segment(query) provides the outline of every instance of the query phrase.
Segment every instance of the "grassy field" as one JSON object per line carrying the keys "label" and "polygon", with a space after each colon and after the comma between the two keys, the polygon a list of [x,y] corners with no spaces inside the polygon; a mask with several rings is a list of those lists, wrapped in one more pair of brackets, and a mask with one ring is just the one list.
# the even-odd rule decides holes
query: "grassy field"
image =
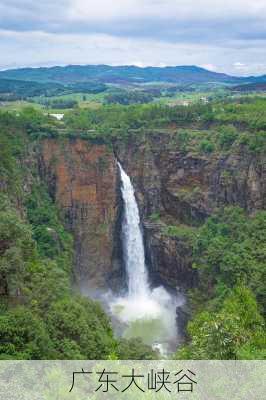
{"label": "grassy field", "polygon": [[18,111],[26,107],[32,107],[36,109],[43,110],[50,113],[64,113],[70,109],[61,109],[48,107],[42,104],[41,105],[42,100],[48,100],[52,102],[54,100],[74,100],[78,102],[78,106],[82,108],[96,108],[100,107],[103,101],[104,97],[104,93],[94,94],[89,94],[75,93],[71,94],[46,98],[42,97],[37,97],[33,98],[31,102],[29,101],[18,101],[0,102],[0,110],[13,111]]}
{"label": "grassy field", "polygon": [[[39,110],[43,110],[48,113],[64,113],[72,109],[71,108],[65,109],[52,107],[48,107],[41,103],[47,100],[50,102],[64,100],[75,100],[80,108],[90,108],[97,109],[103,105],[105,96],[111,93],[113,89],[109,88],[107,91],[95,94],[74,93],[60,96],[44,97],[36,97],[32,98],[32,101],[8,101],[0,102],[0,110],[14,111],[18,111],[25,107],[29,106]],[[177,92],[172,96],[163,96],[154,98],[153,102],[156,103],[174,105],[186,105],[199,102],[199,101],[206,102],[209,100],[217,99],[221,99],[225,97],[231,98],[248,97],[252,97],[257,96],[262,97],[266,96],[266,92],[242,93],[232,93],[223,88],[220,88],[215,90],[209,91],[181,92]]]}
{"label": "grassy field", "polygon": [[66,100],[70,100],[77,101],[79,105],[86,105],[86,104],[90,105],[90,103],[102,103],[107,92],[100,92],[102,93],[93,94],[77,93],[61,95],[62,96],[53,96],[48,98],[40,97],[35,97],[34,96],[33,101],[37,103],[42,103],[43,100],[55,101]]}
{"label": "grassy field", "polygon": [[27,101],[21,101],[17,100],[19,101],[0,102],[0,110],[13,111],[18,111],[28,106],[33,107],[40,110],[45,108],[39,104]]}

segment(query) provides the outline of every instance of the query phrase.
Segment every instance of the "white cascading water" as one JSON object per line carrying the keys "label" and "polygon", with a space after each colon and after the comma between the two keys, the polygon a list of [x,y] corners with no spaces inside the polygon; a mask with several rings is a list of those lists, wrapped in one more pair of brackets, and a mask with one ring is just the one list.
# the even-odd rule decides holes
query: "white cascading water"
{"label": "white cascading water", "polygon": [[134,193],[134,190],[129,177],[125,172],[119,162],[118,164],[121,176],[122,188],[122,195],[124,203],[124,212],[122,228],[124,260],[125,263],[128,281],[128,297],[133,298],[144,297],[148,295],[150,291],[148,281],[148,277],[145,262],[145,256],[143,240],[140,225],[140,221],[139,212]]}
{"label": "white cascading water", "polygon": [[177,341],[177,330],[175,316],[177,304],[182,300],[170,295],[163,287],[158,287],[152,290],[149,285],[147,269],[145,263],[145,255],[143,239],[140,223],[140,217],[133,186],[129,177],[123,169],[120,163],[118,163],[122,184],[121,188],[124,205],[124,212],[122,226],[122,235],[124,263],[126,267],[128,288],[128,292],[126,296],[114,299],[111,303],[111,309],[112,313],[124,326],[124,337],[141,337],[145,343],[149,344],[160,350],[162,354],[166,354],[171,346],[171,344],[175,346]]}

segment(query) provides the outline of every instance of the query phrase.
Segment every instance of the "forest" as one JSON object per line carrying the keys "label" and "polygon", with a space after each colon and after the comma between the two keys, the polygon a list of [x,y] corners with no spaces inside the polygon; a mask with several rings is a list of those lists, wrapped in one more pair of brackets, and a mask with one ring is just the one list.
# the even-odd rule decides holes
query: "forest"
{"label": "forest", "polygon": [[[61,142],[81,139],[91,144],[104,144],[112,151],[114,146],[131,138],[145,138],[157,131],[169,139],[169,148],[180,149],[182,154],[199,154],[202,158],[226,156],[232,151],[238,152],[245,151],[253,158],[258,157],[258,163],[265,162],[266,110],[266,99],[262,97],[216,100],[207,104],[197,103],[186,106],[170,106],[162,104],[131,104],[131,98],[125,98],[122,105],[119,96],[108,97],[107,103],[98,108],[81,108],[77,106],[66,111],[62,122],[42,111],[28,106],[16,112],[0,111],[0,187],[1,191],[0,212],[0,359],[160,359],[158,352],[138,338],[125,338],[117,336],[113,329],[110,318],[99,302],[79,294],[74,284],[73,265],[74,246],[72,233],[67,229],[57,204],[40,174],[38,161],[35,157],[42,142],[48,138]],[[186,228],[172,224],[163,230],[168,237],[182,237],[189,244],[192,255],[192,265],[198,276],[198,284],[186,292],[190,312],[184,342],[168,357],[174,359],[266,359],[265,308],[266,211],[262,209],[252,213],[237,205],[223,205],[202,221],[196,221]],[[52,88],[46,85],[44,92],[61,90],[61,84]],[[42,93],[44,83],[34,89],[33,96]],[[17,97],[27,85],[14,88]],[[79,83],[79,90],[85,93],[87,89]],[[99,91],[105,90],[104,85],[93,90]],[[230,176],[225,174],[224,179],[230,181]]]}
{"label": "forest", "polygon": [[96,82],[87,82],[68,84],[64,84],[52,82],[39,82],[23,80],[5,79],[0,79],[0,101],[10,101],[26,99],[31,99],[40,96],[44,98],[48,98],[53,96],[57,96],[75,93],[77,92],[82,93],[99,93],[103,92],[108,88],[104,84]]}

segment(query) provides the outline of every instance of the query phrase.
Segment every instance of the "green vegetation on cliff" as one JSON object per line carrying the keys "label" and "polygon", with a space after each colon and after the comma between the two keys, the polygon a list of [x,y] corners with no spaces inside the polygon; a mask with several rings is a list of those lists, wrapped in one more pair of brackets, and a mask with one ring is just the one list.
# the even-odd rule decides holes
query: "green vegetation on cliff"
{"label": "green vegetation on cliff", "polygon": [[[83,139],[103,141],[109,143],[118,138],[126,138],[134,135],[138,136],[146,132],[151,132],[155,129],[165,129],[175,132],[177,128],[176,142],[184,151],[190,149],[199,151],[208,155],[214,151],[228,151],[234,144],[247,146],[251,151],[265,151],[266,111],[266,98],[250,98],[224,102],[215,102],[207,104],[198,103],[185,106],[169,106],[161,104],[136,104],[127,106],[119,105],[106,105],[96,109],[86,108],[77,108],[66,112],[63,122],[59,122],[40,111],[30,107],[21,110],[16,116],[17,126],[24,126],[32,139],[47,137],[55,137],[62,136],[72,138],[79,137]],[[6,119],[12,118],[6,114]],[[60,101],[59,96],[55,101]]]}
{"label": "green vegetation on cliff", "polygon": [[159,129],[177,132],[175,138],[171,139],[174,145],[179,145],[183,151],[197,151],[207,155],[216,152],[230,151],[232,146],[246,146],[250,151],[263,153],[266,149],[266,124],[266,98],[255,98],[226,103],[217,102],[208,104],[197,103],[186,106],[178,106],[172,107],[160,104],[132,105],[128,106],[114,105],[104,106],[94,110],[90,109],[77,109],[67,112],[64,119],[66,131],[63,133],[71,138],[78,137],[85,139],[102,141],[109,143],[118,138],[124,140],[133,136],[139,137],[145,132],[152,132]]}
{"label": "green vegetation on cliff", "polygon": [[199,230],[194,243],[194,267],[199,271],[199,287],[191,293],[191,304],[193,312],[193,319],[188,323],[189,344],[183,347],[177,354],[177,358],[204,359],[263,359],[266,355],[265,350],[266,338],[264,321],[262,316],[265,312],[266,304],[265,276],[266,242],[266,212],[262,211],[258,212],[253,216],[248,217],[242,209],[235,207],[223,209],[208,219]]}
{"label": "green vegetation on cliff", "polygon": [[37,165],[38,143],[32,140],[36,135],[54,128],[55,124],[46,117],[34,112],[34,110],[27,110],[17,117],[7,114],[0,115],[0,179],[1,183],[0,206],[0,359],[93,359],[120,358],[154,358],[157,354],[142,343],[138,346],[130,341],[120,341],[114,337],[109,319],[98,303],[75,293],[71,287],[72,281],[72,256],[73,250],[72,237],[65,229],[60,219],[58,210],[51,199],[45,186],[40,180]]}
{"label": "green vegetation on cliff", "polygon": [[[18,112],[0,113],[0,358],[40,359],[133,358],[151,358],[157,355],[148,347],[136,340],[119,340],[114,337],[109,320],[97,302],[79,296],[72,290],[72,259],[73,247],[72,238],[63,225],[58,211],[39,174],[37,163],[38,145],[43,138],[68,138],[72,140],[79,137],[92,142],[99,141],[111,145],[131,139],[143,138],[156,132],[164,136],[164,145],[167,152],[176,149],[183,154],[199,155],[204,162],[212,157],[229,155],[233,150],[236,154],[243,149],[252,157],[261,156],[265,150],[265,136],[266,126],[265,99],[256,98],[232,102],[170,107],[158,104],[132,105],[128,106],[107,105],[95,110],[77,108],[67,113],[61,122],[32,108],[26,108]],[[203,223],[195,224],[197,228],[171,224],[164,226],[163,235],[185,239],[193,249],[194,268],[198,271],[199,287],[190,292],[190,302],[192,317],[188,325],[188,341],[177,354],[178,358],[203,358],[246,359],[265,358],[265,332],[263,316],[265,309],[265,212],[259,211],[250,216],[236,206],[218,210]],[[193,199],[201,201],[201,194],[196,185],[179,191],[176,196],[183,202]],[[230,172],[224,171],[222,177],[224,181],[230,180]],[[154,212],[152,220],[157,223],[161,215]]]}

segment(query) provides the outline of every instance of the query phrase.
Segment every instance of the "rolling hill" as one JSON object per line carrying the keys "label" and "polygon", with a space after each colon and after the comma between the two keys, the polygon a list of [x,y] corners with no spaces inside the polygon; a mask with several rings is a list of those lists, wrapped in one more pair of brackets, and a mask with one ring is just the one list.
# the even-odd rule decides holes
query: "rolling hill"
{"label": "rolling hill", "polygon": [[240,92],[244,93],[249,92],[265,92],[266,90],[266,78],[265,81],[251,83],[240,85],[234,86],[231,88],[230,89],[235,92]]}
{"label": "rolling hill", "polygon": [[140,84],[155,82],[162,82],[173,83],[178,85],[191,84],[213,84],[217,83],[224,84],[234,84],[249,83],[251,79],[235,77],[221,73],[211,71],[195,66],[156,67],[150,67],[142,68],[135,66],[119,66],[97,65],[71,65],[63,67],[57,66],[53,67],[27,68],[0,71],[0,79],[12,79],[41,82],[72,83],[84,82],[93,80],[103,83]]}

